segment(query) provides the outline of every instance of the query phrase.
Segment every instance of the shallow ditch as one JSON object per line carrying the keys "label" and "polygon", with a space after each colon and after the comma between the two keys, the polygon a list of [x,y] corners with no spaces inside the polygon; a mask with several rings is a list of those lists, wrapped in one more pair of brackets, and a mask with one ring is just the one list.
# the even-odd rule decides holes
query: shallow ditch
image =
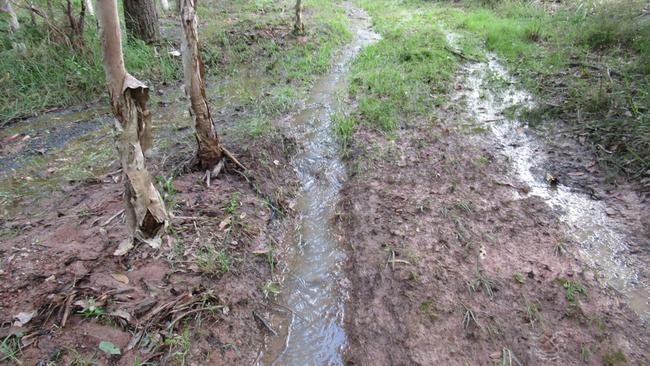
{"label": "shallow ditch", "polygon": [[345,177],[345,169],[339,158],[338,145],[334,131],[332,117],[340,108],[337,96],[345,92],[347,74],[352,60],[363,47],[379,39],[379,35],[370,29],[371,20],[364,11],[346,3],[345,8],[350,21],[350,30],[354,38],[340,53],[331,71],[316,81],[304,109],[294,117],[294,127],[297,133],[297,139],[305,145],[293,162],[301,183],[301,193],[296,206],[299,217],[299,224],[294,233],[295,241],[294,251],[289,255],[288,267],[277,307],[271,317],[273,327],[277,330],[278,336],[270,338],[260,362],[265,365],[343,365],[342,352],[348,343],[343,323],[348,284],[344,271],[346,255],[336,238],[332,222],[340,188]]}

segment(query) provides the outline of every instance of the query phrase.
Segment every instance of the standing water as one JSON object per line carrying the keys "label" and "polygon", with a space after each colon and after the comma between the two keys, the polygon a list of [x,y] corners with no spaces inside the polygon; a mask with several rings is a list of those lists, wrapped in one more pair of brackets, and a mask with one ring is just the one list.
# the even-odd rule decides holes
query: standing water
{"label": "standing water", "polygon": [[[588,195],[576,192],[565,186],[550,187],[544,177],[532,173],[536,171],[543,171],[543,158],[539,156],[540,142],[526,131],[526,127],[518,120],[504,117],[504,110],[514,106],[534,107],[530,93],[515,87],[515,82],[493,54],[488,54],[488,61],[468,64],[463,71],[467,74],[462,81],[465,86],[459,93],[458,97],[465,100],[473,117],[481,124],[492,131],[503,148],[505,154],[513,164],[516,178],[530,186],[530,193],[523,195],[517,194],[519,199],[530,195],[540,197],[551,207],[559,211],[561,220],[567,225],[569,237],[579,244],[576,255],[591,268],[597,269],[606,283],[623,294],[631,308],[643,318],[650,319],[650,287],[639,278],[625,237],[619,233],[606,213],[606,206],[601,202],[591,199]],[[507,86],[498,92],[490,89],[488,82],[495,79]],[[456,36],[448,35],[448,42],[454,45]]]}
{"label": "standing water", "polygon": [[300,225],[296,232],[297,242],[288,264],[288,271],[279,301],[282,308],[291,310],[273,315],[272,324],[279,336],[272,337],[261,360],[265,365],[343,365],[342,353],[348,342],[343,326],[343,319],[347,297],[344,267],[346,256],[344,250],[340,247],[331,224],[342,180],[345,176],[344,166],[339,158],[338,144],[333,129],[332,116],[338,109],[337,96],[345,91],[347,73],[353,59],[363,47],[379,39],[379,35],[370,29],[371,20],[365,12],[346,3],[345,7],[354,39],[343,49],[331,71],[315,82],[305,108],[295,118],[295,128],[298,132],[298,141],[304,142],[304,150],[293,160],[303,189],[296,208],[300,218]]}

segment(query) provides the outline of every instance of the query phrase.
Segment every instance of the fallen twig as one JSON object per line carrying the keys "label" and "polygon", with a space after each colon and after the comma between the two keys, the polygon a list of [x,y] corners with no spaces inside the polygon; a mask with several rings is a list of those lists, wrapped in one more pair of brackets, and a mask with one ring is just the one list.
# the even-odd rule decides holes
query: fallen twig
{"label": "fallen twig", "polygon": [[269,322],[260,315],[255,311],[253,311],[253,313],[254,317],[258,319],[265,327],[267,330],[275,336],[277,336],[277,332],[273,329]]}
{"label": "fallen twig", "polygon": [[243,164],[238,161],[238,160],[229,150],[222,146],[221,148],[224,155],[233,162],[239,167],[244,170],[248,170]]}
{"label": "fallen twig", "polygon": [[124,213],[125,211],[126,210],[122,209],[108,219],[103,223],[101,224],[102,228],[103,226],[107,226],[111,222],[117,217]]}

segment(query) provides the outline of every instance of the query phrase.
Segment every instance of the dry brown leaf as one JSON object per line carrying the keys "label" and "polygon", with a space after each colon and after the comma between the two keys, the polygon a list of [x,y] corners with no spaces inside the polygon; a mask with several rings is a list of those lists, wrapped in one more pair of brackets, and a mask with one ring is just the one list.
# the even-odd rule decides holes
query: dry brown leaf
{"label": "dry brown leaf", "polygon": [[124,283],[122,284],[127,284],[129,283],[129,279],[126,275],[119,273],[114,273],[110,275],[119,282]]}

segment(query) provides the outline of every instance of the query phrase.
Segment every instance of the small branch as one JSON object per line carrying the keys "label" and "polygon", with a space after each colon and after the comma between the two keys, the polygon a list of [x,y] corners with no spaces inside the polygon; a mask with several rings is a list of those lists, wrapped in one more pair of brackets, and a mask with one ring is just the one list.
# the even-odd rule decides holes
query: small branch
{"label": "small branch", "polygon": [[243,164],[239,162],[237,158],[227,149],[225,147],[221,146],[221,149],[224,154],[229,159],[239,167],[243,170],[248,170]]}
{"label": "small branch", "polygon": [[254,317],[258,319],[265,327],[267,330],[275,336],[277,336],[277,332],[272,328],[269,322],[257,313],[258,312],[253,311],[253,313]]}

